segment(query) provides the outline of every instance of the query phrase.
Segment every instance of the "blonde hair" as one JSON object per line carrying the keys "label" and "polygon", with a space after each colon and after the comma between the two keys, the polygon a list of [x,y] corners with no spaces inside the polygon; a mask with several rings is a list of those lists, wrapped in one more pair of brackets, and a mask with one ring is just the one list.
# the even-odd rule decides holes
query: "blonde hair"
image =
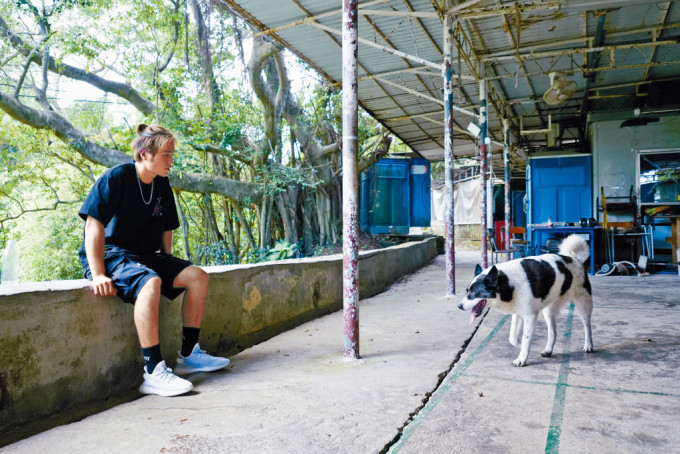
{"label": "blonde hair", "polygon": [[144,149],[154,157],[157,151],[171,142],[176,144],[176,139],[172,133],[167,129],[158,125],[152,125],[140,124],[137,128],[137,137],[130,143],[134,151],[134,160],[140,162],[142,158],[141,153]]}

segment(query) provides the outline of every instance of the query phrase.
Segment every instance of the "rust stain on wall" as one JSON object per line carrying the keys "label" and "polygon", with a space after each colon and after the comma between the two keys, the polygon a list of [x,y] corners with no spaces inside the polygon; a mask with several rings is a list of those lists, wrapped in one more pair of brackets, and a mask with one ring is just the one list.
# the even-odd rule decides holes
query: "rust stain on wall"
{"label": "rust stain on wall", "polygon": [[248,293],[247,291],[247,296],[243,303],[243,307],[250,315],[253,310],[261,304],[262,300],[262,296],[260,291],[257,286],[253,286]]}

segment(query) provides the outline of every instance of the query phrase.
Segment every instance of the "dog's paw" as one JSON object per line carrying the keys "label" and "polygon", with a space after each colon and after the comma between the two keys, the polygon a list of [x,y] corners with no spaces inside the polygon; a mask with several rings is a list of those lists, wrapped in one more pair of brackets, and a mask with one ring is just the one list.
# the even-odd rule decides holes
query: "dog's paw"
{"label": "dog's paw", "polygon": [[514,367],[523,367],[526,363],[526,361],[523,361],[519,359],[517,359],[513,361],[512,364]]}
{"label": "dog's paw", "polygon": [[551,357],[552,353],[552,351],[545,350],[540,353],[542,357]]}
{"label": "dog's paw", "polygon": [[584,345],[584,352],[588,353],[592,353],[594,351],[592,346],[590,346],[586,345],[585,347]]}

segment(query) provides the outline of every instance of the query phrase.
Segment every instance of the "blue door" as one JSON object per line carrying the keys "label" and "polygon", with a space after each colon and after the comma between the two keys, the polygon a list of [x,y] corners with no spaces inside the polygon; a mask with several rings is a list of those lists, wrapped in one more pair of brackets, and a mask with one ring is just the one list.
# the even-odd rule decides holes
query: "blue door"
{"label": "blue door", "polygon": [[531,158],[530,163],[529,193],[530,201],[530,223],[538,224],[547,222],[549,218],[554,222],[577,222],[583,217],[588,218],[593,217],[592,200],[591,156],[582,156],[547,158]]}
{"label": "blue door", "polygon": [[431,204],[430,200],[431,196],[430,185],[430,161],[426,159],[412,159],[410,169],[410,185],[411,211],[410,226],[415,227],[429,227],[431,220]]}

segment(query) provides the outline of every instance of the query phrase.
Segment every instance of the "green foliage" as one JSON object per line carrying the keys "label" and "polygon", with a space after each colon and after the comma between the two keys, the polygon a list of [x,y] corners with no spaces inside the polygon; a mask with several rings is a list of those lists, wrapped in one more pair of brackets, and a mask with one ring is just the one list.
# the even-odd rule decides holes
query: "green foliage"
{"label": "green foliage", "polygon": [[267,172],[256,176],[255,181],[263,186],[265,193],[269,195],[275,195],[288,189],[293,186],[312,189],[318,186],[321,182],[317,179],[314,171],[306,168],[299,168],[270,164],[265,167]]}
{"label": "green foliage", "polygon": [[281,240],[276,242],[275,246],[268,251],[267,258],[269,260],[281,260],[285,259],[294,258],[298,252],[299,248],[297,244],[294,244],[284,240]]}
{"label": "green foliage", "polygon": [[18,242],[20,253],[20,281],[38,281],[62,279],[82,279],[83,275],[77,253],[82,240],[84,222],[76,215],[79,205],[60,207],[56,210],[42,213],[31,213],[21,218],[17,224],[17,229],[23,233]]}
{"label": "green foliage", "polygon": [[218,265],[231,264],[235,263],[233,255],[228,246],[226,241],[219,242],[205,245],[198,245],[196,249],[197,261],[206,265]]}
{"label": "green foliage", "polygon": [[[56,62],[73,65],[111,80],[124,81],[158,107],[152,114],[114,115],[112,107],[125,101],[113,95],[67,105],[66,78],[50,73],[49,99],[57,113],[64,116],[89,140],[109,148],[129,153],[136,121],[163,124],[176,134],[178,141],[174,169],[180,176],[191,173],[223,177],[259,185],[272,200],[295,186],[313,212],[314,194],[323,183],[330,207],[339,191],[337,180],[339,160],[335,155],[312,167],[304,149],[311,143],[322,147],[338,142],[342,125],[341,91],[323,83],[291,95],[304,110],[296,120],[312,130],[306,145],[300,144],[293,125],[284,120],[280,123],[281,136],[275,144],[264,141],[263,106],[247,85],[247,76],[239,70],[232,18],[209,2],[201,2],[210,34],[214,78],[219,95],[210,109],[197,44],[195,20],[187,2],[160,0],[30,0],[0,3],[0,16],[30,45],[38,39],[36,11],[50,24],[49,51]],[[78,207],[104,169],[85,160],[81,155],[48,132],[27,127],[0,112],[0,220],[0,245],[13,238],[21,242],[23,279],[38,280],[81,277],[76,251],[82,238],[82,222],[77,215]],[[205,194],[181,193],[181,205],[189,230],[185,239],[179,229],[174,236],[176,254],[185,251],[199,265],[246,263],[299,256],[300,246],[280,241],[270,250],[267,243],[253,248],[240,221],[245,221],[258,244],[260,204],[230,200],[227,195],[214,195],[208,210]],[[0,89],[10,94],[25,62],[5,38],[0,37]],[[359,137],[365,151],[380,138],[383,128],[362,111],[359,120]],[[41,85],[39,65],[32,65],[21,93],[21,102],[37,108],[31,87]],[[275,239],[285,237],[283,222],[273,207],[269,237]],[[221,149],[220,154],[194,150],[207,144]],[[288,65],[308,71],[304,62]],[[165,68],[159,70],[171,53],[173,57]],[[231,250],[231,239],[236,243],[236,251]],[[229,231],[237,233],[226,240]],[[303,226],[315,230],[320,226]]]}
{"label": "green foliage", "polygon": [[110,102],[106,96],[97,101],[89,102],[79,100],[64,110],[66,114],[74,126],[78,127],[83,133],[89,136],[102,136],[102,140],[106,131],[106,126],[113,124],[113,118],[108,110]]}
{"label": "green foliage", "polygon": [[[18,241],[21,257],[21,280],[29,281],[82,278],[76,252],[82,239],[82,222],[76,213],[92,182],[86,175],[91,171],[80,156],[71,149],[45,132],[26,127],[10,120],[6,115],[0,113],[0,166],[3,170],[0,174],[0,219],[5,219],[0,224],[0,244],[4,245],[10,238]],[[78,172],[68,163],[82,167],[85,173]]]}

